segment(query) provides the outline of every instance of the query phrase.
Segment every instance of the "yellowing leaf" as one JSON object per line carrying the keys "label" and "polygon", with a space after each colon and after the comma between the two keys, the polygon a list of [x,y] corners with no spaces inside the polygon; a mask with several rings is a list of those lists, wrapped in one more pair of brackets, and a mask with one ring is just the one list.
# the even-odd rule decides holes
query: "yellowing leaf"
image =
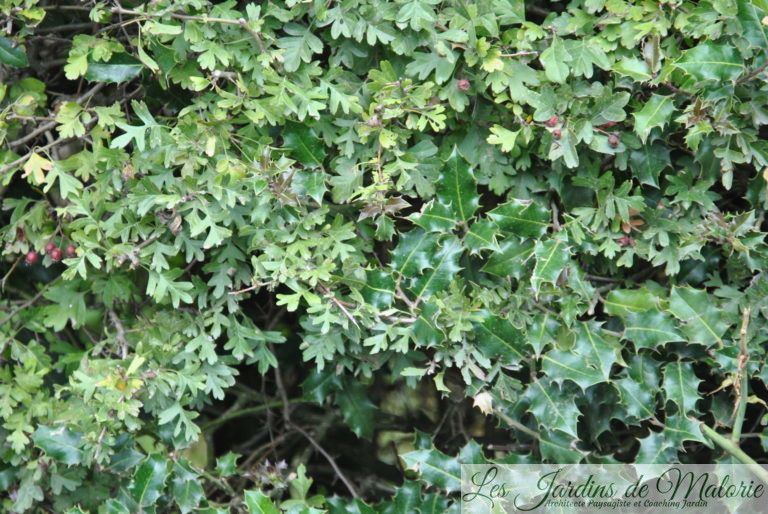
{"label": "yellowing leaf", "polygon": [[34,178],[36,184],[43,184],[45,181],[45,172],[50,171],[53,167],[53,162],[35,153],[34,152],[24,165],[23,168],[25,172],[21,177],[26,178],[31,174]]}

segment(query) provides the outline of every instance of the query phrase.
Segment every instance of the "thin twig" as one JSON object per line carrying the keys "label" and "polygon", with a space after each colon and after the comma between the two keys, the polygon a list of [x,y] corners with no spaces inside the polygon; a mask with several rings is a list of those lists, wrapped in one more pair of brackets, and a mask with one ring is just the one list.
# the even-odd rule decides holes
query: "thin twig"
{"label": "thin twig", "polygon": [[742,322],[740,332],[740,352],[738,358],[738,362],[736,375],[734,379],[734,388],[736,395],[734,410],[734,421],[731,439],[734,443],[738,445],[741,438],[741,433],[747,405],[749,381],[748,371],[746,367],[749,360],[749,355],[747,345],[747,337],[751,308],[745,307],[742,312]]}
{"label": "thin twig", "polygon": [[700,425],[701,432],[724,450],[743,463],[749,466],[750,470],[761,479],[764,483],[768,484],[768,472],[760,465],[740,448],[731,441],[714,430],[702,422]]}
{"label": "thin twig", "polygon": [[124,359],[127,357],[128,342],[125,336],[125,329],[116,313],[111,309],[109,309],[108,312],[110,319],[112,323],[115,327],[117,333],[115,337],[115,341],[119,346],[121,358]]}
{"label": "thin twig", "polygon": [[273,282],[275,281],[269,281],[267,282],[259,282],[253,285],[243,289],[236,291],[231,292],[228,294],[233,295],[239,295],[258,288],[260,287],[267,286],[275,283]]}
{"label": "thin twig", "polygon": [[59,281],[60,277],[45,285],[36,295],[12,311],[11,310],[10,314],[0,321],[0,326],[4,326],[8,322],[17,314],[21,311],[25,309],[33,304],[53,285]]}

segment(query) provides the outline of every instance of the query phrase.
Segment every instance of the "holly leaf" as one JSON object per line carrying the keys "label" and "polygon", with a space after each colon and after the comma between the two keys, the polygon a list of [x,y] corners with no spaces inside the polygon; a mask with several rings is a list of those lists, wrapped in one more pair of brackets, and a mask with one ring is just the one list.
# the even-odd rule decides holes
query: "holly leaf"
{"label": "holly leaf", "polygon": [[11,41],[4,37],[0,36],[0,63],[15,67],[25,67],[29,65],[29,62],[26,53],[21,49],[12,45]]}
{"label": "holly leaf", "polygon": [[152,505],[160,496],[164,488],[165,479],[167,475],[167,468],[168,460],[157,454],[153,454],[148,456],[135,472],[131,483],[128,487],[128,492],[136,503],[142,507]]}
{"label": "holly leaf", "polygon": [[570,260],[570,251],[564,242],[551,239],[546,241],[538,241],[535,246],[534,251],[536,258],[536,262],[533,273],[531,277],[531,284],[534,290],[538,295],[541,285],[546,282],[555,284],[560,274]]}
{"label": "holly leaf", "polygon": [[485,311],[481,313],[484,317],[484,321],[475,324],[474,330],[475,340],[480,351],[488,358],[500,357],[502,365],[519,365],[526,359],[527,355],[525,340],[521,331],[514,326],[510,321]]}
{"label": "holly leaf", "polygon": [[659,298],[646,288],[643,288],[630,290],[628,289],[615,289],[609,292],[603,302],[606,313],[615,316],[624,316],[630,313],[647,311],[656,307]]}
{"label": "holly leaf", "polygon": [[500,205],[487,213],[487,216],[492,220],[503,230],[525,237],[540,237],[546,232],[549,225],[550,215],[549,210],[545,207],[531,200],[522,200],[514,199],[510,201]]}
{"label": "holly leaf", "polygon": [[670,155],[671,149],[665,145],[657,142],[652,145],[645,144],[630,153],[630,165],[641,184],[648,184],[658,189],[659,185],[658,180],[662,171],[666,168],[671,165]]}
{"label": "holly leaf", "polygon": [[361,293],[366,302],[379,309],[387,307],[392,303],[395,292],[395,282],[390,273],[382,270],[366,270],[366,281],[363,288],[361,289]]}
{"label": "holly leaf", "polygon": [[529,404],[528,411],[534,414],[539,425],[551,430],[559,430],[574,438],[578,438],[577,431],[578,418],[581,414],[576,405],[574,392],[562,383],[557,383],[545,377],[531,383],[528,387],[523,398],[527,400]]}
{"label": "holly leaf", "polygon": [[456,225],[455,212],[451,205],[444,203],[438,199],[434,199],[426,204],[423,208],[422,212],[413,214],[408,218],[428,232],[443,233],[449,233],[453,231]]}
{"label": "holly leaf", "polygon": [[260,491],[245,491],[244,496],[245,503],[249,513],[252,514],[279,514],[280,512],[271,499]]}
{"label": "holly leaf", "polygon": [[671,401],[678,405],[680,415],[687,415],[690,411],[694,411],[696,402],[700,399],[698,392],[698,386],[702,381],[695,376],[691,362],[676,361],[668,363],[665,367],[663,386],[668,401]]}
{"label": "holly leaf", "polygon": [[673,102],[673,95],[666,96],[653,94],[640,111],[633,114],[635,118],[635,123],[634,127],[635,131],[644,143],[651,130],[656,127],[663,127],[669,120],[675,109]]}
{"label": "holly leaf", "polygon": [[485,218],[474,222],[469,228],[463,239],[463,244],[466,249],[470,250],[470,254],[479,254],[481,250],[489,250],[496,251],[500,250],[496,237],[498,230],[497,226],[489,219]]}
{"label": "holly leaf", "polygon": [[682,329],[689,342],[706,345],[716,344],[722,347],[722,336],[732,323],[728,320],[732,316],[725,315],[714,300],[707,292],[687,287],[680,287],[674,286],[669,301],[669,311],[676,317],[684,322]]}
{"label": "holly leaf", "polygon": [[454,219],[464,223],[473,217],[478,207],[480,198],[477,192],[476,183],[470,166],[459,154],[458,150],[455,146],[453,151],[443,167],[440,177],[437,195],[439,200],[445,204],[449,204],[454,215]]}
{"label": "holly leaf", "polygon": [[284,146],[290,149],[292,154],[301,164],[311,167],[317,167],[321,166],[326,155],[324,146],[319,138],[315,135],[314,130],[306,125],[292,122],[288,122],[283,130],[283,138]]}
{"label": "holly leaf", "polygon": [[528,271],[534,262],[530,258],[534,251],[534,243],[530,240],[526,240],[514,237],[510,237],[501,243],[499,251],[492,253],[481,270],[481,271],[493,274],[503,278],[509,276],[520,280]]}
{"label": "holly leaf", "polygon": [[438,326],[435,318],[439,312],[439,307],[432,303],[425,303],[422,308],[417,319],[412,326],[412,336],[414,340],[418,345],[426,347],[434,346],[445,340],[445,334]]}
{"label": "holly leaf", "polygon": [[677,461],[677,451],[674,444],[668,440],[664,433],[651,432],[649,436],[639,440],[640,446],[638,453],[635,459],[635,463],[640,464],[667,464]]}
{"label": "holly leaf", "polygon": [[374,426],[374,413],[377,409],[376,405],[371,402],[367,395],[363,386],[359,381],[347,379],[341,389],[336,394],[336,403],[340,407],[344,421],[357,436],[363,438],[370,439],[373,434]]}
{"label": "holly leaf", "polygon": [[401,455],[401,457],[405,463],[407,468],[414,470],[419,473],[421,479],[429,484],[437,487],[449,493],[459,490],[461,485],[461,467],[457,458],[448,456],[433,447],[428,449],[421,449]]}
{"label": "holly leaf", "polygon": [[35,445],[43,450],[49,456],[56,460],[68,465],[81,464],[84,462],[84,454],[82,447],[84,442],[82,433],[72,431],[65,427],[53,429],[44,425],[40,425],[34,432],[31,437]]}
{"label": "holly leaf", "polygon": [[136,77],[142,70],[144,66],[141,61],[129,54],[125,53],[115,53],[107,62],[98,62],[89,60],[87,70],[85,74],[85,79],[91,81],[110,83],[120,83],[128,81]]}
{"label": "holly leaf", "polygon": [[578,324],[575,333],[576,337],[574,346],[570,351],[552,350],[542,355],[542,371],[551,378],[560,383],[566,379],[573,381],[583,389],[587,388],[595,384],[608,381],[611,367],[616,360],[616,347],[604,339],[599,333],[599,325],[595,323],[588,323],[584,322]]}
{"label": "holly leaf", "polygon": [[684,341],[685,337],[678,330],[674,321],[667,313],[656,310],[650,310],[643,312],[631,312],[627,315],[623,337],[625,339],[633,342],[637,348],[643,348],[654,349],[659,346],[668,342],[680,341]]}
{"label": "holly leaf", "polygon": [[433,233],[428,234],[423,230],[419,228],[401,234],[397,246],[392,252],[391,256],[390,267],[407,277],[415,275],[431,265],[432,259],[437,247],[439,236]]}
{"label": "holly leaf", "polygon": [[735,46],[710,41],[706,41],[686,51],[682,55],[673,65],[680,68],[700,81],[707,80],[732,81],[739,77],[745,69],[743,60]]}
{"label": "holly leaf", "polygon": [[452,237],[443,241],[439,249],[431,257],[429,261],[429,268],[420,276],[412,280],[411,291],[419,298],[426,299],[436,292],[445,289],[460,269],[458,262],[459,257],[463,251],[461,244],[457,238]]}

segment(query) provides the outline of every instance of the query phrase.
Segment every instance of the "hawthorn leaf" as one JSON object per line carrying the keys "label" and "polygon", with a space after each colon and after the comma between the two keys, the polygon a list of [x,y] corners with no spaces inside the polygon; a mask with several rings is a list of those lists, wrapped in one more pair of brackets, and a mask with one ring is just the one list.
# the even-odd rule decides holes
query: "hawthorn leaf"
{"label": "hawthorn leaf", "polygon": [[546,77],[551,81],[562,84],[567,79],[570,71],[568,63],[573,58],[566,48],[563,42],[559,37],[555,36],[552,41],[549,47],[541,53],[539,59],[544,69]]}

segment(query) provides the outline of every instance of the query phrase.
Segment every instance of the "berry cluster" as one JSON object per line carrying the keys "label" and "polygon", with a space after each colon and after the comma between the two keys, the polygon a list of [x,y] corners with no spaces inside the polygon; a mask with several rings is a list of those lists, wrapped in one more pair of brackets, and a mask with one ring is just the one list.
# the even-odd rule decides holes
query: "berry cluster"
{"label": "berry cluster", "polygon": [[[70,258],[77,256],[77,248],[72,244],[67,245],[63,253],[51,240],[44,245],[45,252],[51,257],[52,261],[57,262],[61,261],[64,255]],[[37,263],[40,257],[37,251],[31,250],[25,255],[25,262],[30,265]]]}

